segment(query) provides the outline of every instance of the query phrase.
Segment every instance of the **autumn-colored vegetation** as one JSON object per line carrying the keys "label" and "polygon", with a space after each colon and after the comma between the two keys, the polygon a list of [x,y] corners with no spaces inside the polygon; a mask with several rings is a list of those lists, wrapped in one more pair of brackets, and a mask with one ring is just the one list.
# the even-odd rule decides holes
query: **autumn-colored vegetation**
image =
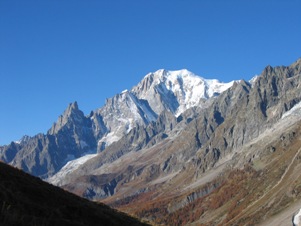
{"label": "autumn-colored vegetation", "polygon": [[[179,210],[166,216],[160,223],[169,224],[169,221],[173,225],[184,225],[190,222],[194,222],[199,220],[205,212],[217,210],[219,208],[226,205],[227,207],[227,215],[223,223],[225,223],[231,219],[244,209],[245,206],[240,204],[240,200],[242,200],[248,193],[246,181],[251,178],[255,178],[258,173],[251,168],[247,167],[242,170],[236,170],[230,173],[223,183],[216,189],[212,193],[208,195],[198,199]],[[208,225],[207,223],[203,225]]]}
{"label": "autumn-colored vegetation", "polygon": [[[151,193],[145,193],[124,199],[114,202],[113,206],[130,212],[139,218],[151,220],[154,224],[161,225],[185,225],[188,223],[198,221],[205,212],[215,210],[227,204],[227,216],[224,221],[225,222],[231,219],[240,212],[245,207],[239,203],[248,193],[248,184],[246,183],[249,179],[258,177],[258,172],[251,167],[248,166],[241,170],[236,170],[228,173],[226,177],[215,180],[203,186],[199,190],[205,189],[214,186],[218,187],[210,193],[191,202],[176,211],[171,212],[168,207],[170,203],[181,202],[186,196],[181,195],[176,198],[166,197],[162,198],[150,199],[154,195]],[[198,225],[202,225],[201,221]],[[219,184],[219,186],[215,185]]]}
{"label": "autumn-colored vegetation", "polygon": [[[236,225],[256,225],[260,223],[264,220],[276,215],[296,201],[301,198],[301,178],[300,174],[301,166],[301,154],[298,154],[301,146],[301,141],[296,134],[291,140],[279,139],[274,144],[274,150],[272,153],[267,147],[266,151],[261,151],[261,155],[246,163],[244,167],[236,168],[228,168],[223,174],[212,181],[197,188],[189,192],[181,192],[177,195],[173,192],[162,194],[159,192],[152,192],[144,193],[125,199],[121,199],[115,203],[117,207],[143,219],[147,219],[158,225],[186,225],[192,223],[195,225],[215,225],[219,226]],[[205,195],[191,195],[198,192]],[[282,136],[290,137],[289,133]],[[207,193],[199,191],[208,191]]]}

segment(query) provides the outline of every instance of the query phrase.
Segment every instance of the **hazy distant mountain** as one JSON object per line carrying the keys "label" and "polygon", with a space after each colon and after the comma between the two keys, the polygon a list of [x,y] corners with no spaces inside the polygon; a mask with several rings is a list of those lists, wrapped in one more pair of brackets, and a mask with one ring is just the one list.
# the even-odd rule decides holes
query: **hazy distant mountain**
{"label": "hazy distant mountain", "polygon": [[88,116],[84,116],[75,103],[71,105],[47,133],[17,143],[13,143],[0,149],[2,159],[27,171],[45,178],[50,182],[81,196],[94,200],[101,200],[115,207],[159,224],[170,225],[253,225],[261,223],[265,225],[291,225],[293,215],[301,206],[301,179],[299,175],[301,168],[301,143],[299,138],[301,133],[301,91],[301,58],[290,66],[266,67],[261,74],[250,81],[237,81],[229,83],[221,83],[216,80],[207,80],[197,76],[187,70],[171,71],[160,70],[146,75],[138,85],[109,99],[103,107],[94,111]]}

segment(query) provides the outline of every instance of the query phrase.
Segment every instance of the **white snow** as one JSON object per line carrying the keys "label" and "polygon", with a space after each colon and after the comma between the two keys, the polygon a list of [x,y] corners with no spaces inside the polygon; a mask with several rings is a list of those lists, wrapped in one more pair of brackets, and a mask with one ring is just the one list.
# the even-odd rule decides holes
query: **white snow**
{"label": "white snow", "polygon": [[217,93],[219,94],[223,92],[232,86],[233,86],[234,81],[232,81],[228,83],[223,83],[215,79],[205,79],[206,84],[207,82],[209,98],[213,96],[214,96],[215,93]]}
{"label": "white snow", "polygon": [[[153,73],[146,75],[145,79],[152,75],[152,79],[148,81],[147,89],[140,89],[144,92],[138,92],[144,82],[142,81],[135,87],[129,91],[127,89],[122,91],[120,95],[117,95],[111,99],[112,105],[108,106],[99,111],[102,116],[106,126],[108,133],[104,136],[98,142],[100,145],[103,141],[107,147],[114,142],[119,140],[123,135],[127,133],[138,123],[145,123],[145,119],[149,122],[156,120],[157,115],[162,112],[156,112],[155,108],[158,103],[150,100],[155,95],[149,95],[159,91],[160,93],[167,94],[165,98],[169,98],[171,92],[173,93],[179,105],[174,113],[177,117],[179,115],[189,108],[199,105],[201,100],[210,98],[224,91],[232,86],[234,82],[223,83],[215,79],[205,79],[185,69],[172,71],[165,70],[161,69]],[[76,159],[74,155],[68,155],[66,159],[66,164],[60,171],[48,180],[50,182],[55,184],[62,183],[61,179],[78,168],[83,163],[96,156],[96,154],[86,154],[86,155]],[[88,146],[86,142],[81,139],[79,145],[83,148]],[[171,101],[175,101],[173,96]],[[164,101],[169,101],[168,99]]]}
{"label": "white snow", "polygon": [[[56,185],[63,185],[61,179],[61,178],[65,178],[66,176],[67,175],[74,171],[81,165],[88,161],[90,159],[96,156],[98,154],[88,154],[74,160],[68,161],[66,165],[57,173],[46,181]],[[74,155],[67,155],[71,158]]]}
{"label": "white snow", "polygon": [[282,115],[282,119],[291,115],[301,116],[301,102],[300,102],[296,104],[293,108],[286,112]]}
{"label": "white snow", "polygon": [[258,79],[259,75],[255,75],[252,79],[249,80],[249,82],[252,86],[254,84],[257,79]]}
{"label": "white snow", "polygon": [[[132,104],[131,109],[131,110],[136,112],[138,115],[138,111],[137,106],[139,106],[143,111],[146,115],[144,116],[150,121],[155,121],[156,119],[155,117],[144,104],[140,104],[133,95],[133,94],[130,93],[131,100],[133,101],[134,107]],[[134,108],[136,109],[133,109]]]}
{"label": "white snow", "polygon": [[109,133],[100,140],[99,139],[98,143],[102,143],[102,142],[106,143],[106,146],[108,146],[114,142],[118,141],[121,137],[120,136],[116,136],[118,135],[114,132],[111,132]]}
{"label": "white snow", "polygon": [[[121,93],[110,99],[111,105],[108,105],[99,111],[102,116],[107,128],[108,133],[99,140],[99,144],[103,143],[107,146],[118,140],[124,135],[128,133],[132,128],[138,124],[146,124],[152,121],[156,121],[157,117],[161,112],[165,108],[166,104],[172,106],[172,111],[176,117],[188,109],[195,106],[200,106],[201,100],[213,97],[224,91],[233,85],[233,82],[223,83],[215,79],[205,79],[185,69],[173,71],[170,71],[161,69],[153,73],[147,74],[141,82],[130,90],[125,90]],[[159,99],[155,99],[159,93],[165,103],[158,103]]]}
{"label": "white snow", "polygon": [[127,124],[126,125],[126,129],[127,127],[126,133],[129,133],[133,128],[133,119],[129,119],[129,123]]}
{"label": "white snow", "polygon": [[[177,116],[189,108],[199,105],[201,99],[207,99],[213,97],[217,94],[219,94],[229,88],[233,85],[234,81],[227,83],[223,83],[215,79],[205,79],[185,69],[173,71],[169,71],[161,69],[153,73],[150,73],[144,77],[145,80],[149,76],[153,76],[154,80],[149,89],[156,87],[160,87],[160,92],[165,93],[171,91],[176,95],[179,106],[175,114]],[[139,98],[148,100],[149,96],[148,92],[140,94]],[[138,90],[142,83],[133,89]]]}
{"label": "white snow", "polygon": [[20,140],[14,141],[14,143],[21,144],[23,142],[24,142],[28,141],[31,137],[27,135],[24,135]]}
{"label": "white snow", "polygon": [[127,102],[129,106],[130,110],[134,115],[134,119],[137,120],[140,118],[140,115],[139,115],[137,102],[135,100],[132,95],[129,95],[129,101]]}
{"label": "white snow", "polygon": [[294,216],[293,221],[294,226],[301,226],[301,208],[298,213]]}

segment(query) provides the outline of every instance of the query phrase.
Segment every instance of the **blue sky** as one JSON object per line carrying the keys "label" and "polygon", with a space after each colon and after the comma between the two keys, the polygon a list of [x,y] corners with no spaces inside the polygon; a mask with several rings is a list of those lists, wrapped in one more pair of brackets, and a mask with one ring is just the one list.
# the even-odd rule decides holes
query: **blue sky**
{"label": "blue sky", "polygon": [[0,0],[0,145],[7,144],[13,140],[17,140],[26,134],[32,136],[40,132],[45,133],[63,112],[69,103],[76,101],[85,114],[104,105],[105,99],[135,85],[148,73],[162,68],[170,70],[187,69],[205,78],[216,78],[225,82],[238,79],[248,80],[254,75],[260,73],[266,65],[289,65],[301,57],[301,16],[300,12],[301,0],[145,0],[34,0]]}

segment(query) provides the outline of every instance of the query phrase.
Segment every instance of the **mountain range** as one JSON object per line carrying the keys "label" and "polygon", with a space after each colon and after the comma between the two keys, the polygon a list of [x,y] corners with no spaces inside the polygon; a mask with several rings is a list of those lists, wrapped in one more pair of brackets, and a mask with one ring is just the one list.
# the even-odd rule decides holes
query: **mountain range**
{"label": "mountain range", "polygon": [[160,70],[146,75],[139,84],[107,100],[104,106],[93,111],[87,116],[79,109],[77,102],[71,103],[46,134],[39,134],[33,137],[24,136],[20,141],[0,147],[0,159],[31,174],[83,197],[96,201],[100,200],[114,207],[156,224],[171,225],[292,225],[292,218],[297,210],[301,208],[301,179],[299,175],[301,164],[300,144],[301,91],[301,58],[289,66],[266,67],[261,74],[248,81],[241,80],[228,83],[205,79],[186,70],[172,71]]}
{"label": "mountain range", "polygon": [[102,107],[93,111],[87,117],[78,107],[77,102],[71,103],[68,107],[48,131],[47,134],[39,134],[33,137],[24,136],[20,141],[11,143],[11,144],[0,149],[0,155],[2,160],[26,171],[33,175],[43,178],[47,178],[53,175],[65,165],[68,161],[79,158],[88,154],[96,153],[100,152],[129,133],[132,129],[140,126],[145,127],[152,123],[156,122],[160,115],[165,112],[168,112],[175,116],[179,115],[189,108],[202,105],[202,103],[231,86],[233,82],[227,84],[221,83],[216,80],[207,80],[195,75],[187,70],[173,71],[158,70],[157,72],[146,75],[142,81],[130,91],[126,90],[112,98],[106,100],[106,104]]}

